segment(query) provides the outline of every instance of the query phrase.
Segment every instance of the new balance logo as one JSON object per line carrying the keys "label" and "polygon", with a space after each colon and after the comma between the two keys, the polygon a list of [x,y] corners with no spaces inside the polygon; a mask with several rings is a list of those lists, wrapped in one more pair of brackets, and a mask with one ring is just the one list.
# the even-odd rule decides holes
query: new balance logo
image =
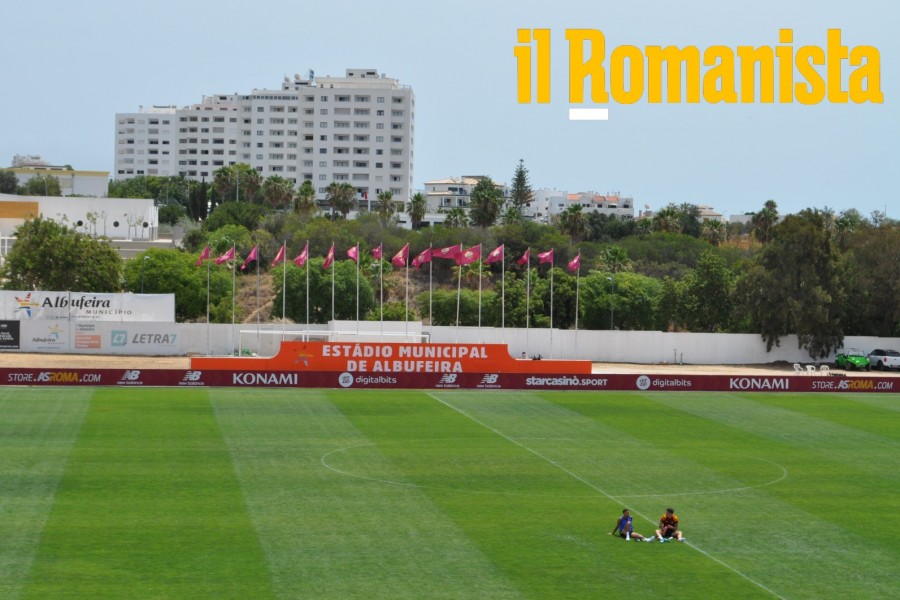
{"label": "new balance logo", "polygon": [[456,374],[443,374],[440,379],[438,383],[439,385],[444,384],[452,384],[456,382],[457,376]]}
{"label": "new balance logo", "polygon": [[184,376],[182,381],[189,382],[196,382],[201,379],[202,371],[187,371]]}
{"label": "new balance logo", "polygon": [[126,370],[122,376],[121,381],[135,381],[139,380],[141,371],[139,370]]}
{"label": "new balance logo", "polygon": [[496,384],[499,379],[499,374],[485,374],[481,380],[480,384],[483,385],[488,384],[488,385],[492,384]]}

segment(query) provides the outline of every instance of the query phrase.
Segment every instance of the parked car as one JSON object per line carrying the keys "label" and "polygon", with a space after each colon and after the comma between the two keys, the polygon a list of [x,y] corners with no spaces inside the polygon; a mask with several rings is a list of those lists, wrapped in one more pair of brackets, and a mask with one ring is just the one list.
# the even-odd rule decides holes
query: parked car
{"label": "parked car", "polygon": [[866,354],[858,349],[852,348],[850,349],[843,349],[836,354],[835,363],[836,368],[848,370],[868,370],[871,368],[869,360]]}
{"label": "parked car", "polygon": [[871,366],[878,370],[889,369],[900,369],[900,352],[893,350],[875,349],[867,356]]}

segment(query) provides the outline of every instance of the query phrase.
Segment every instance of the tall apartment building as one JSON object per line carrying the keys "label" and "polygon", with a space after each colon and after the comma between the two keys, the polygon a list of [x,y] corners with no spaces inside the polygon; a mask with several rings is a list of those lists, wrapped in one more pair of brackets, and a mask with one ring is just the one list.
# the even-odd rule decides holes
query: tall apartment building
{"label": "tall apartment building", "polygon": [[311,180],[321,200],[330,182],[349,183],[356,188],[359,200],[374,200],[381,191],[391,191],[397,200],[408,200],[413,185],[415,101],[413,89],[372,69],[347,69],[345,77],[286,76],[280,90],[254,90],[248,94],[221,94],[203,97],[200,103],[185,107],[155,106],[135,113],[116,113],[115,178],[124,179],[142,175],[174,176],[180,174],[192,179],[210,181],[217,168],[247,162],[264,176],[279,175],[298,184]]}

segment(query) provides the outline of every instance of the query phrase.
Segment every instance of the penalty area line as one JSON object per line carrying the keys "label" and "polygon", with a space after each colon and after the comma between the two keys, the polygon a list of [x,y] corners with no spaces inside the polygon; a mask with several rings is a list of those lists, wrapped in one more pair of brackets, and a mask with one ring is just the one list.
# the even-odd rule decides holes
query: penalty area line
{"label": "penalty area line", "polygon": [[[608,493],[596,485],[547,456],[481,421],[472,415],[427,391],[426,395],[484,428],[532,454],[565,473],[610,500],[625,508],[626,504],[618,498]],[[713,561],[762,590],[781,600],[787,599],[761,583],[756,581],[739,570],[686,540],[684,543]],[[631,511],[653,525],[654,521],[648,517],[636,511]]]}

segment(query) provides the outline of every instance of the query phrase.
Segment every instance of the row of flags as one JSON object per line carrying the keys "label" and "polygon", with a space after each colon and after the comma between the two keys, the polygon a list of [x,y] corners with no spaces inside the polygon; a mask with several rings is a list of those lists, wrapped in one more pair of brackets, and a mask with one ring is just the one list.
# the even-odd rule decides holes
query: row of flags
{"label": "row of flags", "polygon": [[[454,260],[457,265],[468,265],[480,260],[482,255],[482,248],[480,244],[463,250],[462,244],[436,249],[429,247],[409,261],[410,251],[408,243],[391,258],[391,264],[398,268],[410,266],[418,268],[434,259],[445,259]],[[484,262],[488,265],[503,261],[505,257],[505,245],[501,244],[487,255]],[[309,242],[292,262],[300,268],[305,265],[309,257]],[[233,246],[213,261],[218,265],[236,258],[235,246]],[[554,249],[537,254],[538,264],[554,264]],[[257,243],[253,248],[241,266],[241,270],[245,270],[250,263],[258,260],[259,247]],[[323,261],[323,269],[329,269],[335,261],[335,246],[333,242]],[[271,266],[286,262],[287,250],[285,242],[280,248]],[[211,249],[208,244],[199,255],[196,265],[201,266],[205,260],[211,259]],[[347,257],[355,263],[359,260],[360,246],[356,245],[347,250]],[[577,272],[580,268],[580,253],[567,263],[568,271]],[[518,265],[530,265],[532,251],[529,247],[517,261]],[[383,254],[383,243],[370,251],[372,258],[381,261]]]}

